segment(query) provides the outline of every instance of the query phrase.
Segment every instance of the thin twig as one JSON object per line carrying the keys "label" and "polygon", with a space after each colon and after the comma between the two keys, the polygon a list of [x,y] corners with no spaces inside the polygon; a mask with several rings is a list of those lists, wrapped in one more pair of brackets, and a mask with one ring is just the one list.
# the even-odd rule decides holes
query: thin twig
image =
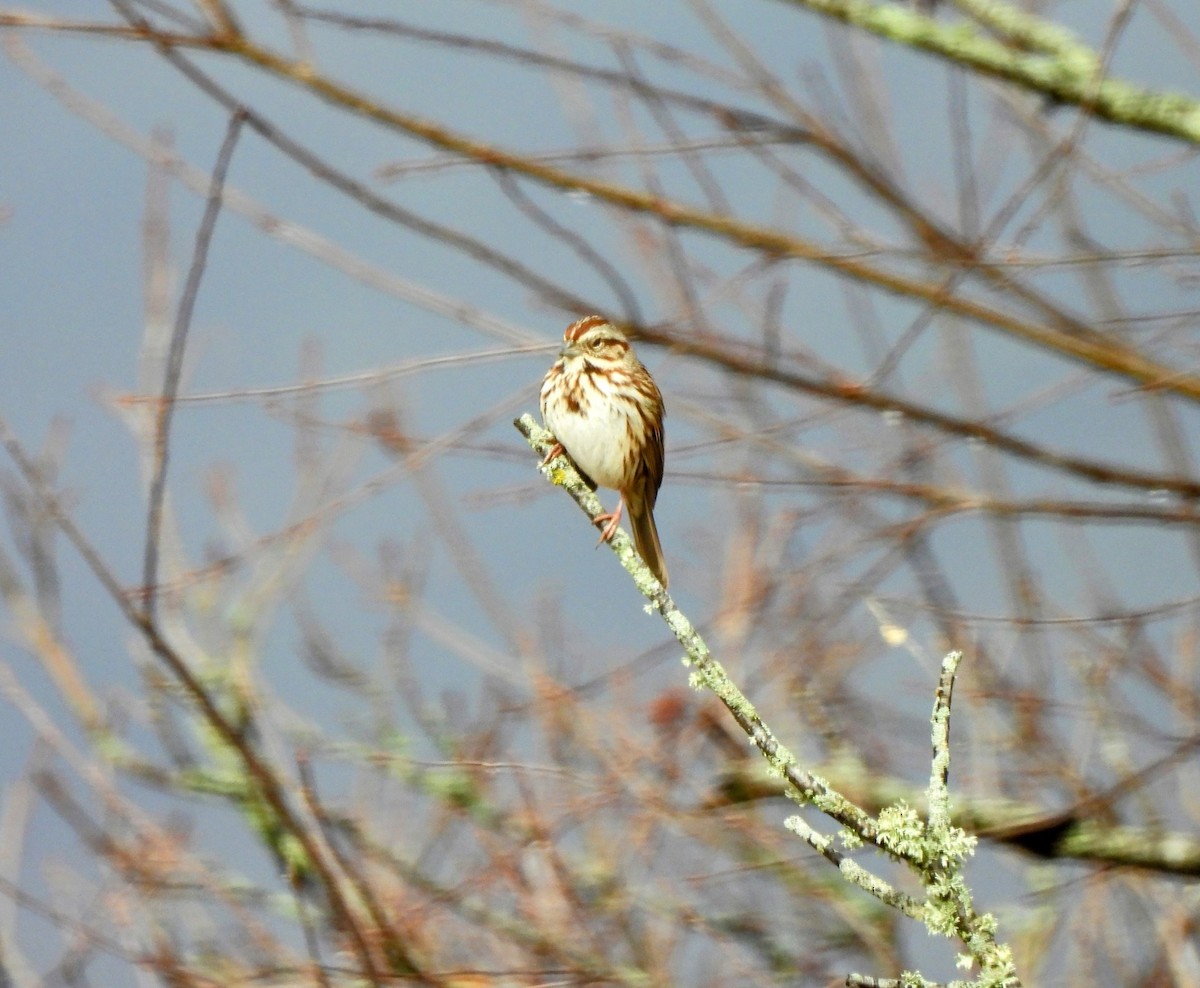
{"label": "thin twig", "polygon": [[488,171],[503,192],[518,209],[553,237],[561,241],[604,280],[619,299],[628,319],[642,322],[641,308],[638,304],[634,290],[611,262],[592,246],[587,237],[561,223],[539,205],[528,195],[514,176],[507,169],[493,168]]}
{"label": "thin twig", "polygon": [[812,827],[799,815],[794,815],[785,820],[785,827],[805,841],[839,870],[846,880],[917,921],[923,919],[924,907],[920,901],[895,888],[892,884],[872,873],[835,848],[833,839],[820,833]]}
{"label": "thin twig", "polygon": [[949,727],[953,685],[958,666],[962,658],[961,651],[952,651],[943,659],[932,719],[932,746],[933,752],[932,769],[929,790],[929,825],[931,829],[946,828],[950,823],[948,783],[950,759]]}
{"label": "thin twig", "polygon": [[169,452],[170,425],[173,417],[188,334],[216,223],[220,210],[225,179],[245,116],[239,108],[231,116],[212,176],[205,211],[197,233],[192,262],[177,313],[167,356],[162,395],[159,401],[154,430],[154,471],[150,485],[143,567],[144,615],[153,621],[157,602],[156,585]]}
{"label": "thin twig", "polygon": [[156,622],[134,604],[101,555],[42,479],[33,460],[25,451],[4,420],[0,416],[0,441],[16,464],[26,482],[120,610],[123,616],[142,637],[148,647],[182,686],[185,693],[197,707],[203,719],[240,758],[256,789],[287,831],[295,838],[318,874],[327,895],[335,926],[349,935],[361,967],[361,975],[378,987],[382,982],[365,935],[336,875],[314,837],[288,800],[283,784],[272,765],[263,758],[244,734],[221,710],[182,654],[171,645]]}

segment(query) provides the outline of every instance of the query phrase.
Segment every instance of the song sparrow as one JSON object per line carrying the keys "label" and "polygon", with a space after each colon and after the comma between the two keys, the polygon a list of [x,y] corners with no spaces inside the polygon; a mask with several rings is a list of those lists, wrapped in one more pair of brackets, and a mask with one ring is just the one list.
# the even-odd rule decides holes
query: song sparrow
{"label": "song sparrow", "polygon": [[656,384],[634,352],[625,336],[601,316],[591,315],[574,322],[566,330],[559,360],[548,371],[541,386],[540,401],[543,420],[558,441],[547,461],[564,449],[592,487],[598,484],[620,492],[617,510],[596,519],[606,522],[600,540],[609,540],[617,529],[624,507],[628,507],[635,548],[665,588],[669,580],[653,515],[653,511],[664,470],[663,398]]}

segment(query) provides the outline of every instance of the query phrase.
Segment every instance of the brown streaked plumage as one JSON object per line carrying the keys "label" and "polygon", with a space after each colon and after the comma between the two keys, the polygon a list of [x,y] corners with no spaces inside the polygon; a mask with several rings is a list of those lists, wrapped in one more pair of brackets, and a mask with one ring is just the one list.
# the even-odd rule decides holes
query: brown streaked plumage
{"label": "brown streaked plumage", "polygon": [[625,336],[602,317],[594,314],[577,320],[565,329],[560,357],[543,379],[540,397],[542,418],[559,443],[548,459],[563,449],[590,483],[619,491],[620,497],[617,510],[596,520],[606,522],[600,538],[607,541],[617,529],[623,510],[627,506],[636,549],[665,588],[669,580],[653,513],[664,470],[664,403],[659,389],[634,352]]}

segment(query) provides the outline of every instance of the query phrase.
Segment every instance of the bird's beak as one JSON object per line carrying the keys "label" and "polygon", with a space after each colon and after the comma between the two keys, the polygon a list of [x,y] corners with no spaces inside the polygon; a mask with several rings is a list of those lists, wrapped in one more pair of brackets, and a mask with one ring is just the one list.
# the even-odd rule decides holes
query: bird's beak
{"label": "bird's beak", "polygon": [[578,345],[574,341],[570,341],[564,343],[559,352],[559,357],[566,359],[578,355],[579,351]]}

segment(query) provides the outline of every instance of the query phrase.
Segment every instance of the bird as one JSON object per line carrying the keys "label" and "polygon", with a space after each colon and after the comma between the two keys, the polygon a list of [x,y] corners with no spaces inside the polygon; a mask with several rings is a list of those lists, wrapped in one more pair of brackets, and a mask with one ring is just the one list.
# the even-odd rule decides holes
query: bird
{"label": "bird", "polygon": [[653,513],[664,471],[664,402],[658,386],[637,356],[625,334],[601,315],[589,315],[572,322],[565,330],[559,356],[544,377],[540,393],[541,415],[556,441],[544,463],[565,451],[590,487],[602,486],[618,491],[620,499],[614,512],[596,517],[596,523],[604,522],[600,542],[611,540],[627,508],[636,550],[665,589],[668,585],[668,574]]}

